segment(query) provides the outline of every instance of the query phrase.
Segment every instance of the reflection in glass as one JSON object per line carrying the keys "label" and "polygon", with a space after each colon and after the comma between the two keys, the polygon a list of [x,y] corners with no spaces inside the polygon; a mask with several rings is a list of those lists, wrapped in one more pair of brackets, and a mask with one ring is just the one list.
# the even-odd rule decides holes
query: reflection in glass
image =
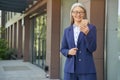
{"label": "reflection in glass", "polygon": [[[120,0],[118,0],[118,40],[120,44]],[[120,50],[120,47],[119,48]]]}
{"label": "reflection in glass", "polygon": [[106,25],[107,25],[106,28],[106,51],[105,49],[106,53],[106,59],[107,61],[105,65],[106,65],[107,75],[106,73],[107,79],[108,80],[120,80],[120,0],[113,0],[115,1],[111,0],[107,0],[107,10]]}
{"label": "reflection in glass", "polygon": [[41,15],[37,17],[36,18],[35,22],[36,24],[34,28],[34,51],[36,62],[34,63],[41,67],[44,68],[45,64],[46,54],[46,14],[42,15]]}

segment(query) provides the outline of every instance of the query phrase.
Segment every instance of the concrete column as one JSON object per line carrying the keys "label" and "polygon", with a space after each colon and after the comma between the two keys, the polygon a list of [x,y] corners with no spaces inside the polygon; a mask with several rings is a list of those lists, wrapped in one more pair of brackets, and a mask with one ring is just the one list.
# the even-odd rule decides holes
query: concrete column
{"label": "concrete column", "polygon": [[21,58],[22,54],[22,28],[21,21],[22,20],[18,21],[18,55],[17,55],[19,59]]}
{"label": "concrete column", "polygon": [[47,49],[46,52],[47,50],[46,57],[46,62],[49,68],[49,72],[51,80],[52,79],[59,79],[60,73],[60,55],[59,57],[60,53],[59,55],[60,51],[59,53],[60,47],[59,48],[60,44],[60,15],[61,11],[60,13],[61,0],[48,0],[47,3],[47,42],[46,40],[47,45]]}
{"label": "concrete column", "polygon": [[9,35],[8,33],[9,37],[9,48],[11,48],[11,26],[9,26]]}
{"label": "concrete column", "polygon": [[14,27],[15,26],[11,25],[11,48],[14,48],[14,44],[13,46],[14,42]]}
{"label": "concrete column", "polygon": [[16,36],[17,32],[16,34],[17,28],[17,23],[15,23],[14,26],[14,34],[13,32],[14,36],[14,45],[13,43],[15,50],[16,48]]}
{"label": "concrete column", "polygon": [[8,47],[9,45],[9,28],[7,28],[7,37]]}
{"label": "concrete column", "polygon": [[14,34],[15,36],[14,31],[14,24],[12,24],[12,48],[14,48]]}
{"label": "concrete column", "polygon": [[13,26],[11,24],[10,29],[10,48],[12,48],[12,40],[13,34],[12,36],[12,31],[13,27],[12,29]]}
{"label": "concrete column", "polygon": [[91,5],[90,10],[91,8],[90,14],[90,18],[91,24],[92,22],[95,26],[96,24],[97,32],[97,49],[94,55],[95,62],[97,71],[97,77],[98,79],[96,80],[104,80],[104,64],[103,66],[104,62],[104,35],[105,31],[104,33],[105,29],[104,31],[105,26],[104,22],[105,24],[105,0],[91,0]]}
{"label": "concrete column", "polygon": [[26,15],[25,20],[24,26],[25,24],[24,28],[25,26],[24,30],[25,28],[24,37],[24,47],[23,45],[24,48],[23,53],[23,57],[24,61],[29,61],[29,49],[30,35],[30,20],[28,16],[27,17]]}
{"label": "concrete column", "polygon": [[8,27],[8,47],[10,47],[10,27]]}

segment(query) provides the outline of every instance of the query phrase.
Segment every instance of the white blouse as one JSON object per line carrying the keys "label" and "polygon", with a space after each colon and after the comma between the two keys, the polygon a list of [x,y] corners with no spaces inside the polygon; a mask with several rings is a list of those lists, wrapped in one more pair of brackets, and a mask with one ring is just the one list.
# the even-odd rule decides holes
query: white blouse
{"label": "white blouse", "polygon": [[74,41],[76,46],[77,46],[78,38],[78,37],[80,33],[80,27],[79,27],[74,24],[73,25],[74,37]]}

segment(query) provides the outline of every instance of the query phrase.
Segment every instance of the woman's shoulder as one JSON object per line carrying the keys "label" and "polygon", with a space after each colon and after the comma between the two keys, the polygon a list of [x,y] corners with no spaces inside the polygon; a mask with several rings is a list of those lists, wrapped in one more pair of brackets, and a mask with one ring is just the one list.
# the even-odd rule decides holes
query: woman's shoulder
{"label": "woman's shoulder", "polygon": [[95,25],[91,23],[89,23],[88,26],[95,27]]}
{"label": "woman's shoulder", "polygon": [[65,28],[65,31],[71,30],[73,26],[74,25],[69,25],[69,26]]}
{"label": "woman's shoulder", "polygon": [[88,24],[89,28],[96,28],[96,26],[94,24],[90,23]]}

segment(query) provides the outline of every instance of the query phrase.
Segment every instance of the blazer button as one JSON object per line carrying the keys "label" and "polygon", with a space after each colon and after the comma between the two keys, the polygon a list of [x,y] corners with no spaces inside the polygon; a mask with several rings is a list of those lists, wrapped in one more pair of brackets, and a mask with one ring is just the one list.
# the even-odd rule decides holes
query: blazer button
{"label": "blazer button", "polygon": [[81,51],[78,52],[81,53]]}
{"label": "blazer button", "polygon": [[80,62],[81,60],[82,59],[77,60]]}

